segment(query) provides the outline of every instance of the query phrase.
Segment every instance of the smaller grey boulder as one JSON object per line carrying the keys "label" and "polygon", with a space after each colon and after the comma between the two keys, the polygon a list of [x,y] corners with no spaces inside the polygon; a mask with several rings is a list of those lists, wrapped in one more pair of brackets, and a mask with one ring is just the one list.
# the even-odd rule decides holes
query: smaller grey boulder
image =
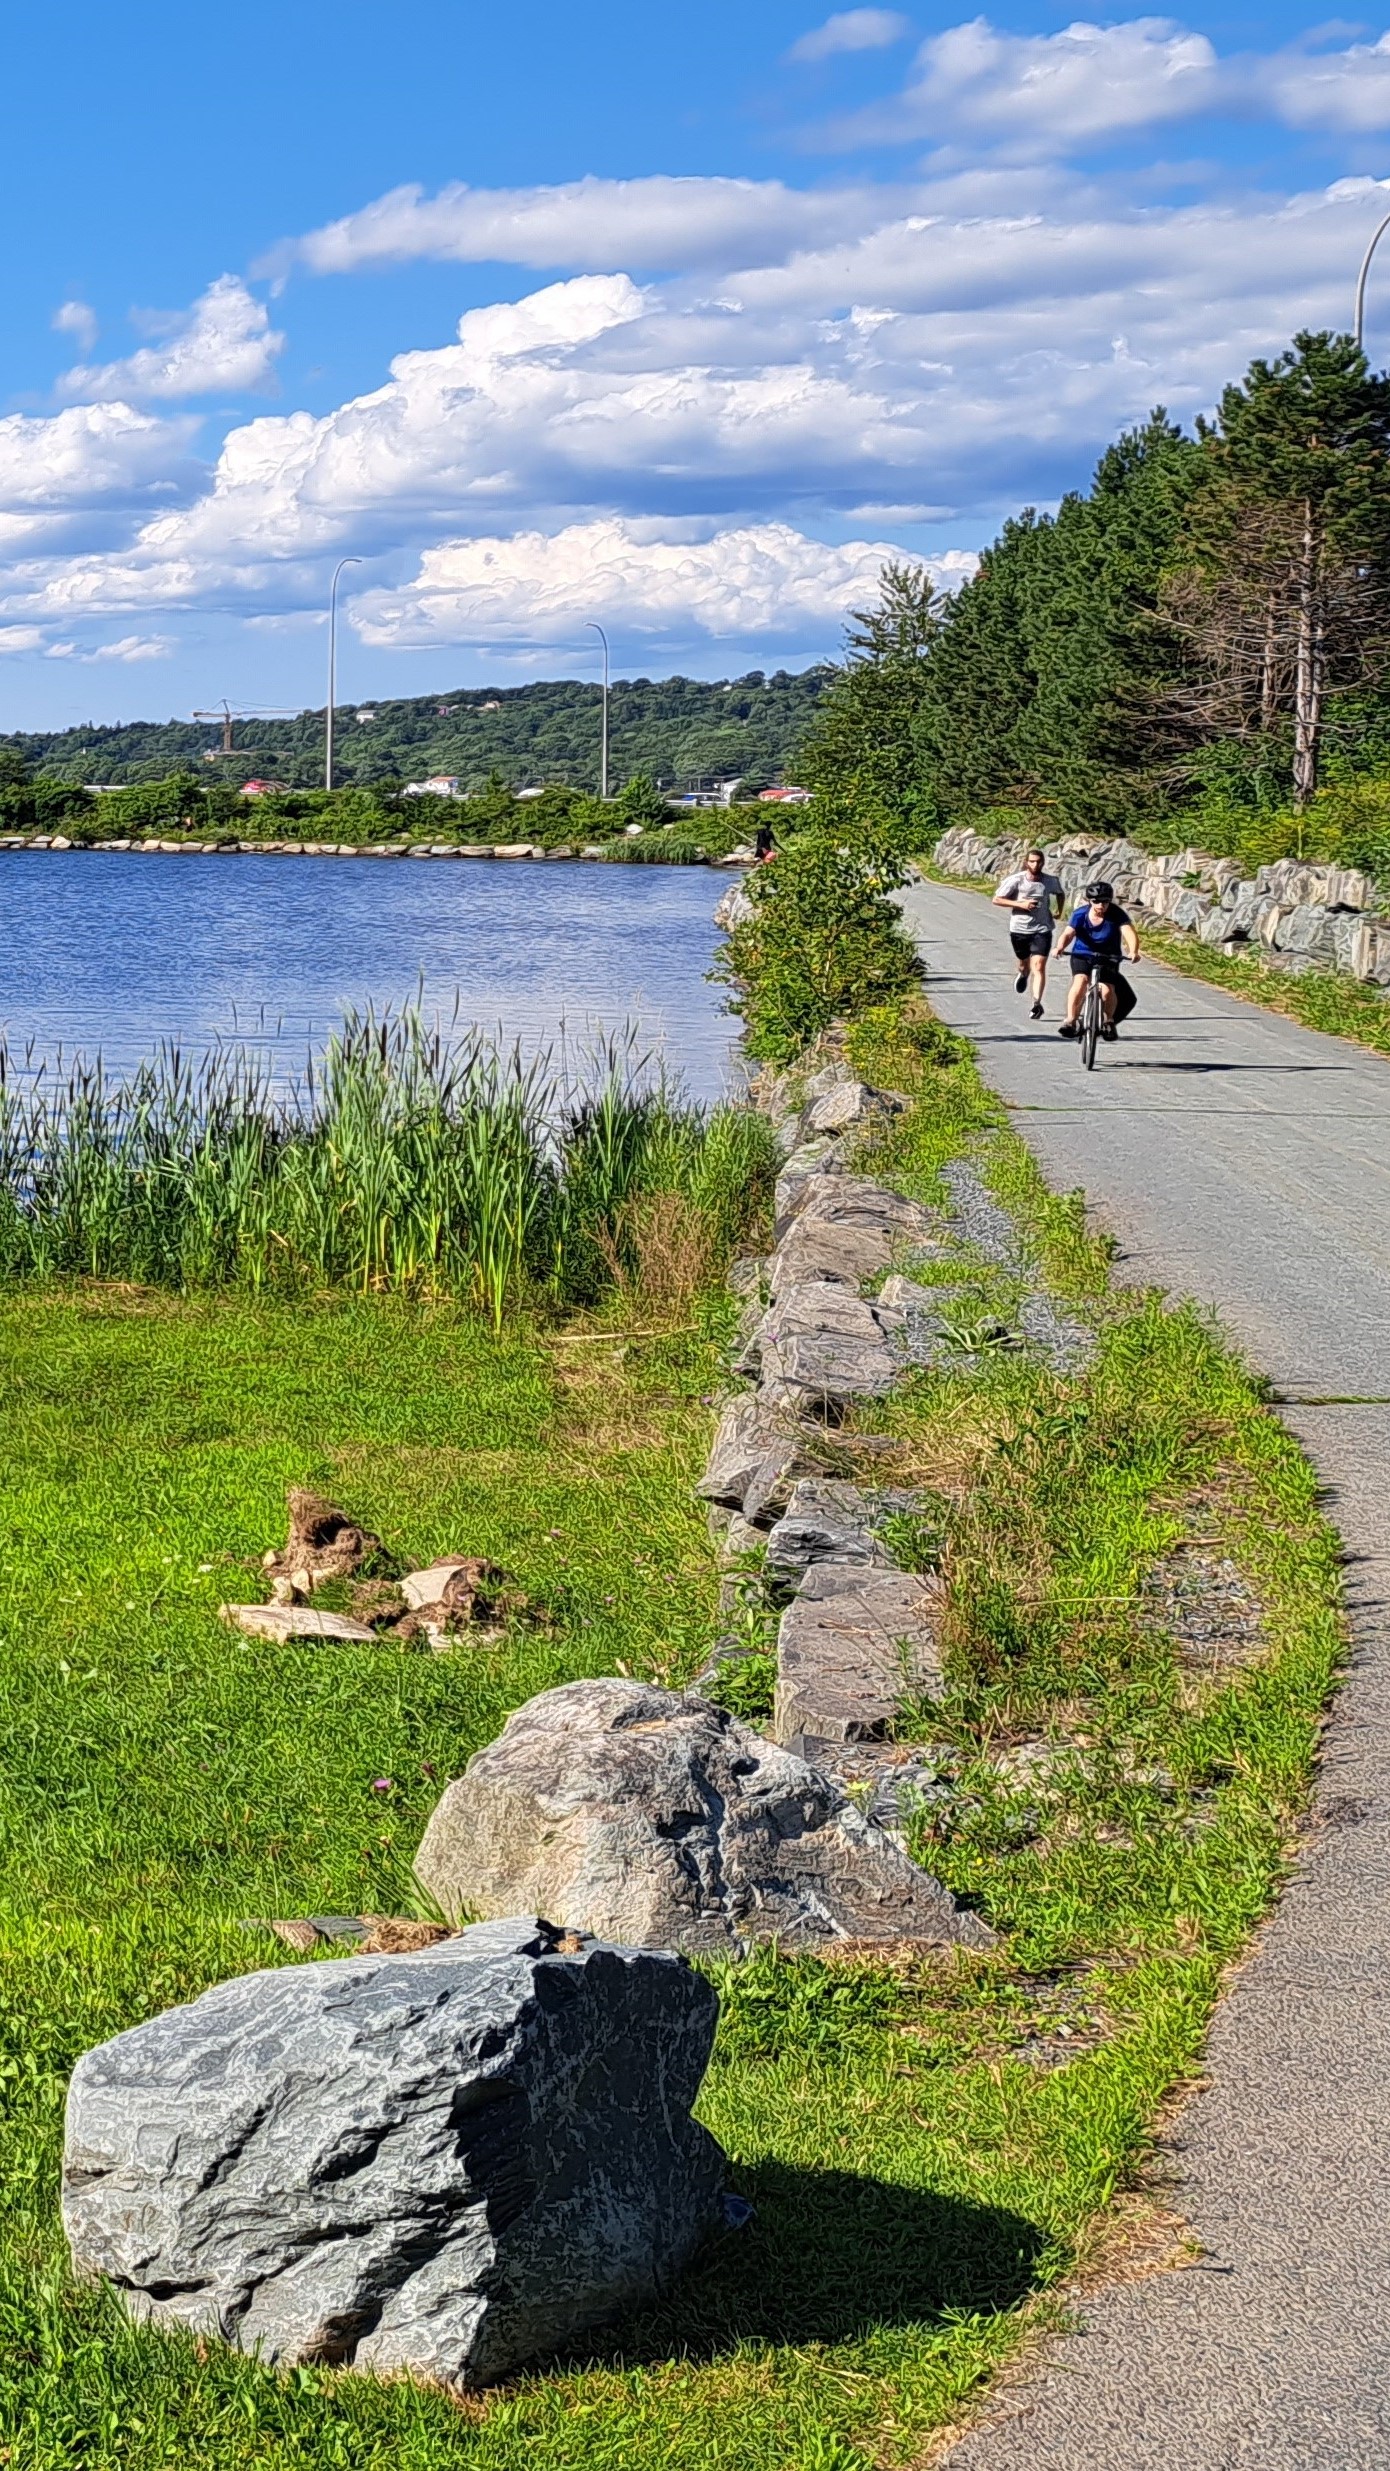
{"label": "smaller grey boulder", "polygon": [[990,1935],[814,1767],[751,1732],[710,1702],[631,1681],[607,1679],[561,1685],[528,1702],[446,1791],[429,1821],[416,1861],[417,1876],[447,1915],[533,1904],[568,1925],[636,1945],[719,1953],[771,1938],[802,1947],[853,1937],[916,1937],[936,1943],[988,1944]]}
{"label": "smaller grey boulder", "polygon": [[83,2055],[70,2082],[63,2173],[63,2218],[78,2273],[107,2278],[135,2318],[221,2338],[272,2363],[330,2363],[466,2387],[494,2380],[666,2291],[719,2219],[723,2155],[690,2114],[710,2054],[719,2003],[711,1985],[677,1958],[566,1937],[534,1918],[510,1918],[461,1933],[415,1954],[318,1962],[230,1979]]}
{"label": "smaller grey boulder", "polygon": [[710,1450],[705,1470],[695,1489],[705,1499],[741,1509],[748,1488],[773,1451],[776,1437],[771,1419],[753,1394],[743,1394],[730,1401],[723,1410]]}
{"label": "smaller grey boulder", "polygon": [[764,1398],[835,1421],[856,1398],[882,1396],[892,1388],[900,1368],[873,1307],[840,1283],[822,1280],[803,1282],[780,1293],[763,1318],[756,1336]]}

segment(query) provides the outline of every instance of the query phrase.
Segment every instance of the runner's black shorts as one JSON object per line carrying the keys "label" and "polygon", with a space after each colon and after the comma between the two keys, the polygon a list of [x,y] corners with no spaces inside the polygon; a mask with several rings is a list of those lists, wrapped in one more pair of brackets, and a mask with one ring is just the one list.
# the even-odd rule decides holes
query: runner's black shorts
{"label": "runner's black shorts", "polygon": [[1045,957],[1050,953],[1052,945],[1052,934],[1050,930],[1041,930],[1037,932],[1021,933],[1011,933],[1011,942],[1015,956],[1021,964],[1033,957]]}
{"label": "runner's black shorts", "polygon": [[1120,977],[1121,962],[1118,957],[1083,956],[1072,949],[1069,956],[1073,976],[1089,976],[1094,968],[1098,972],[1102,985],[1116,986]]}

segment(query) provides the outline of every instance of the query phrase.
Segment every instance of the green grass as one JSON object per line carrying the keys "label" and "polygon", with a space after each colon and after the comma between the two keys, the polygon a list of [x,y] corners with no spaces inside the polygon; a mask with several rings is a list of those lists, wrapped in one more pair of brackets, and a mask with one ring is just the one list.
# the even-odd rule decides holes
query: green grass
{"label": "green grass", "polygon": [[[913,1383],[878,1416],[911,1474],[950,1500],[950,1692],[920,1719],[955,1788],[914,1818],[918,1851],[1006,1933],[998,1955],[890,1967],[762,1957],[719,1970],[724,2015],[701,2107],[756,2208],[662,2308],[568,2360],[469,2401],[322,2369],[278,2376],[229,2351],[132,2329],[106,2294],[71,2284],[55,2211],[64,2080],[83,2047],[235,1970],[294,1959],[237,1926],[244,1915],[405,1908],[411,1855],[440,1786],[530,1693],[567,1676],[622,1668],[678,1681],[702,1660],[717,1622],[712,1555],[688,1489],[707,1437],[713,1339],[584,1345],[515,1325],[496,1338],[453,1306],[390,1298],[321,1303],[38,1288],[0,1298],[8,1412],[0,1452],[0,2458],[17,2471],[251,2471],[252,2465],[359,2471],[841,2471],[912,2463],[1041,2317],[1114,2193],[1140,2176],[1157,2106],[1194,2069],[1221,1974],[1277,1885],[1340,1642],[1334,1541],[1316,1512],[1312,1473],[1247,1376],[1194,1315],[1114,1295],[1076,1205],[1049,1197],[958,1043],[898,1012],[861,1024],[855,1053],[921,1096],[884,1162],[903,1186],[930,1196],[946,1159],[970,1147],[1100,1341],[1086,1378],[1068,1388],[1003,1352]],[[281,1649],[241,1642],[215,1619],[219,1599],[252,1592],[290,1481],[326,1488],[403,1553],[466,1547],[497,1557],[550,1618],[493,1646],[431,1657],[390,1646]],[[1265,1605],[1266,1656],[1235,1678],[1196,1679],[1136,1613],[1143,1573],[1193,1522],[1223,1537]],[[1000,1747],[1043,1735],[1073,1748],[1040,1782],[1000,1772]],[[979,1268],[980,1296],[1007,1310],[997,1278]]]}

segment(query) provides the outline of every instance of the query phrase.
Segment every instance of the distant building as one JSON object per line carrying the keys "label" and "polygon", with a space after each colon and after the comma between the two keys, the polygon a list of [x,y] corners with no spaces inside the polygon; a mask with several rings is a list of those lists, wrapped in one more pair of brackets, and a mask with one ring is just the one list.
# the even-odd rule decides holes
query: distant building
{"label": "distant building", "polygon": [[766,788],[758,793],[759,802],[773,802],[800,805],[811,801],[812,793],[804,788],[795,786]]}
{"label": "distant building", "polygon": [[253,779],[243,783],[241,794],[246,797],[256,797],[275,794],[284,794],[284,785],[261,779]]}
{"label": "distant building", "polygon": [[532,787],[521,788],[515,794],[518,801],[526,801],[538,799],[544,794],[543,787]]}
{"label": "distant building", "polygon": [[459,776],[432,776],[422,781],[405,783],[402,794],[406,796],[421,796],[428,795],[458,799],[461,795]]}
{"label": "distant building", "polygon": [[369,724],[376,722],[377,716],[375,709],[365,708],[356,711],[355,718],[359,724]]}
{"label": "distant building", "polygon": [[483,712],[492,712],[499,711],[502,707],[499,699],[490,699],[481,703],[478,709]]}

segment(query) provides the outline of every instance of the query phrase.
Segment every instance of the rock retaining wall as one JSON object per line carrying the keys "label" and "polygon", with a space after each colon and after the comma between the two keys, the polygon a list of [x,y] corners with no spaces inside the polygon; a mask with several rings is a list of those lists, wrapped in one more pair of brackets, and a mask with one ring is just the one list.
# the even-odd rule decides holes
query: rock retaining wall
{"label": "rock retaining wall", "polygon": [[[1144,851],[1128,840],[1079,834],[1045,848],[1045,866],[1060,877],[1070,897],[1079,897],[1085,883],[1100,874],[1113,883],[1117,897],[1130,911],[1186,932],[1231,955],[1247,950],[1275,967],[1298,973],[1318,969],[1345,974],[1362,982],[1390,989],[1390,916],[1380,914],[1372,881],[1360,871],[1283,859],[1246,878],[1237,863],[1189,849],[1161,857]],[[989,838],[965,827],[947,832],[934,846],[933,862],[944,874],[997,881],[1024,862],[1028,838]]]}

